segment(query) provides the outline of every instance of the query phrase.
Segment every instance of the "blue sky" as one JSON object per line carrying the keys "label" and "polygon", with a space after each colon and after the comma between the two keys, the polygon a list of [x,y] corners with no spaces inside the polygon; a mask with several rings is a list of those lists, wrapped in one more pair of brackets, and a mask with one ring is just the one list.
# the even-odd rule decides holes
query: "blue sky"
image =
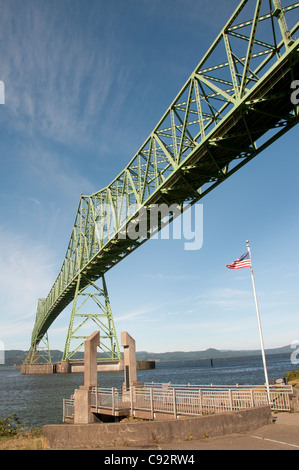
{"label": "blue sky", "polygon": [[[50,0],[0,0],[0,79],[5,83],[5,104],[0,106],[1,210],[0,233],[0,339],[7,349],[29,349],[38,297],[46,297],[59,271],[66,251],[81,193],[90,194],[106,186],[128,163],[151,132],[239,2],[234,0]],[[106,274],[106,279],[117,332],[127,331],[136,339],[137,349],[154,352],[202,350],[211,347],[222,349],[259,349],[257,322],[249,268],[233,272],[224,267],[246,251],[246,238],[250,241],[265,344],[266,348],[283,346],[299,339],[298,250],[299,221],[298,194],[298,129],[295,128],[202,200],[204,214],[203,245],[199,251],[184,251],[184,240],[150,240]],[[70,310],[66,309],[49,329],[50,348],[63,350],[69,319]]]}

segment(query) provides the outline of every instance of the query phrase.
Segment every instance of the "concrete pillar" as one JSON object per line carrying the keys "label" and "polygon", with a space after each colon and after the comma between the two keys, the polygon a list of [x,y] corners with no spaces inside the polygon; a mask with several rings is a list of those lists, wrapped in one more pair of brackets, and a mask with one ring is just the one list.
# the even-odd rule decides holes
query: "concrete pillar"
{"label": "concrete pillar", "polygon": [[93,386],[97,386],[97,347],[100,343],[100,331],[96,331],[87,338],[84,344],[85,349],[84,352],[84,385],[74,392],[74,407],[75,405],[74,420],[75,424],[88,424],[98,421],[90,411],[91,397],[91,389]]}
{"label": "concrete pillar", "polygon": [[70,366],[69,361],[61,361],[57,369],[59,370],[56,370],[60,373],[69,373],[70,371]]}
{"label": "concrete pillar", "polygon": [[137,382],[137,370],[136,351],[135,340],[126,332],[121,332],[121,344],[124,349],[124,378],[125,380],[123,386],[123,391],[128,391],[131,386],[140,386],[142,382]]}
{"label": "concrete pillar", "polygon": [[95,422],[94,415],[90,412],[91,398],[91,391],[88,389],[84,389],[84,387],[80,387],[79,389],[75,390],[74,395],[74,424],[89,424]]}
{"label": "concrete pillar", "polygon": [[97,348],[100,343],[100,331],[96,331],[88,337],[85,342],[84,357],[84,388],[89,388],[97,385]]}

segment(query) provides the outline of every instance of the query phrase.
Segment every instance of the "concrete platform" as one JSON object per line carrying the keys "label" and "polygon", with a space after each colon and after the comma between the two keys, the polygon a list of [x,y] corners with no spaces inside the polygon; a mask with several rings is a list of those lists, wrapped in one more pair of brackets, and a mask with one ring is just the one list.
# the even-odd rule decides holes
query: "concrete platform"
{"label": "concrete platform", "polygon": [[[81,362],[72,361],[74,362],[60,362],[56,364],[24,364],[20,367],[22,375],[49,374],[59,373],[63,374],[68,373],[84,373],[84,362],[80,361]],[[123,360],[117,361],[107,360],[105,361],[99,361],[97,365],[97,372],[105,372],[124,371],[124,364]],[[149,370],[155,368],[155,361],[137,361],[137,370]]]}
{"label": "concrete platform", "polygon": [[[72,361],[67,364],[59,363],[56,364],[55,371],[57,373],[84,373],[84,362],[80,361],[81,362]],[[97,372],[105,372],[120,371],[124,371],[124,360],[115,361],[111,360],[105,360],[97,362]],[[155,361],[137,361],[137,370],[149,370],[155,368]]]}

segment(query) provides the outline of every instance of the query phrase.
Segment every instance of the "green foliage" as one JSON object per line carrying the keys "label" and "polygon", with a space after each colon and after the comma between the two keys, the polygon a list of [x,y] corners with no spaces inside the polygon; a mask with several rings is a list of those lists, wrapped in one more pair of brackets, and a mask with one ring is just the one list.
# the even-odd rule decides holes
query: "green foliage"
{"label": "green foliage", "polygon": [[288,381],[299,380],[299,369],[298,367],[297,371],[293,370],[289,370],[286,375],[286,377]]}
{"label": "green foliage", "polygon": [[19,419],[16,414],[12,414],[7,417],[3,419],[0,420],[0,437],[14,436],[23,431],[24,425],[25,424],[21,424]]}

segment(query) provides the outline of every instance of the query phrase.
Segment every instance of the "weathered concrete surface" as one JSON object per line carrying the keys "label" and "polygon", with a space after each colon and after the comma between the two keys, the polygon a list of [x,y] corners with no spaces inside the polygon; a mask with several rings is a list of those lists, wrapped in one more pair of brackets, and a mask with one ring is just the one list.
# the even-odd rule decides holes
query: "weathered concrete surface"
{"label": "weathered concrete surface", "polygon": [[[70,362],[66,361],[64,362],[56,363],[54,372],[59,373],[84,373],[84,362],[74,362],[76,361]],[[124,371],[124,363],[123,359],[119,360],[103,360],[97,362],[97,372]],[[155,369],[155,361],[137,361],[137,370],[146,370]]]}
{"label": "weathered concrete surface", "polygon": [[97,385],[97,348],[100,344],[100,331],[96,331],[86,339],[84,343],[84,385],[80,386],[78,390],[75,390],[74,397],[74,420],[75,424],[86,424],[93,423],[97,421],[91,410],[91,388]]}
{"label": "weathered concrete surface", "polygon": [[47,364],[49,363],[45,364],[23,364],[21,367],[21,374],[27,375],[42,374],[53,374],[54,372],[54,368],[53,364]]}
{"label": "weathered concrete surface", "polygon": [[123,386],[124,390],[129,390],[130,386],[134,385],[137,381],[137,373],[136,350],[136,344],[134,339],[126,332],[121,332],[121,344],[124,349],[124,382]]}
{"label": "weathered concrete surface", "polygon": [[178,441],[199,440],[208,437],[221,436],[233,433],[237,433],[256,429],[269,424],[272,422],[270,407],[261,407],[240,411],[207,416],[196,417],[165,421],[134,422],[118,423],[106,423],[79,425],[74,424],[50,425],[44,426],[43,431],[45,448],[54,449],[96,448],[131,447],[154,445],[158,443],[169,443]]}
{"label": "weathered concrete surface", "polygon": [[100,331],[95,331],[85,340],[84,345],[84,389],[88,389],[93,386],[97,386],[97,348],[100,344]]}
{"label": "weathered concrete surface", "polygon": [[[282,412],[273,414],[274,423],[266,425],[256,429],[244,432],[231,434],[193,441],[173,442],[159,445],[159,451],[174,451],[178,449],[182,450],[187,453],[191,451],[214,450],[284,450],[299,450],[299,414],[295,413]],[[158,447],[153,446],[152,449],[157,449]],[[124,448],[118,448],[118,450],[124,450]],[[140,448],[136,448],[138,451]]]}
{"label": "weathered concrete surface", "polygon": [[299,389],[296,387],[294,387],[293,390],[292,404],[292,408],[295,413],[299,413]]}

